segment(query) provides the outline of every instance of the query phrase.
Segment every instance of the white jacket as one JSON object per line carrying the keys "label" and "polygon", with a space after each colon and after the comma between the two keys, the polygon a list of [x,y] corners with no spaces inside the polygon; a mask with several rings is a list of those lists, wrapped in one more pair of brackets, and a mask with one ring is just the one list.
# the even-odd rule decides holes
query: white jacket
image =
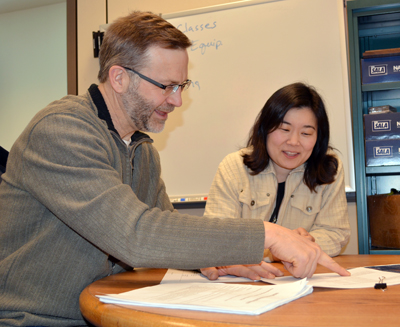
{"label": "white jacket", "polygon": [[[303,227],[313,236],[324,252],[331,256],[335,256],[339,254],[343,246],[347,244],[350,234],[350,230],[344,181],[344,173],[341,161],[339,159],[339,166],[335,181],[331,184],[320,185],[316,188],[316,192],[312,192],[303,181],[305,167],[303,165],[291,171],[286,179],[284,196],[279,211],[277,224],[292,229]],[[273,165],[269,164],[265,170],[257,175],[250,175],[250,169],[244,165],[242,154],[245,149],[226,156],[219,166],[210,190],[204,216],[220,217],[225,216],[230,217],[260,219],[268,222],[276,205],[277,187],[278,183]]]}

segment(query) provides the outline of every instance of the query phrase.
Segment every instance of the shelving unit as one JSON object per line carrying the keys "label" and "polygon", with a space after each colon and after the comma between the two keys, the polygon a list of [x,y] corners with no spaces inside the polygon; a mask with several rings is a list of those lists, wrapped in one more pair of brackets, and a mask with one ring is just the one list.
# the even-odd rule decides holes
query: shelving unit
{"label": "shelving unit", "polygon": [[376,50],[394,48],[400,48],[400,4],[398,0],[355,0],[347,2],[347,10],[350,74],[350,80],[352,103],[353,137],[354,147],[356,194],[358,228],[359,254],[400,254],[400,249],[377,249],[371,247],[367,201],[367,196],[372,195],[389,193],[391,188],[400,189],[400,166],[390,166],[366,167],[365,162],[363,115],[368,113],[368,106],[390,105],[400,110],[400,82],[370,84],[362,85],[361,78],[361,66],[360,61],[364,52],[368,50]]}

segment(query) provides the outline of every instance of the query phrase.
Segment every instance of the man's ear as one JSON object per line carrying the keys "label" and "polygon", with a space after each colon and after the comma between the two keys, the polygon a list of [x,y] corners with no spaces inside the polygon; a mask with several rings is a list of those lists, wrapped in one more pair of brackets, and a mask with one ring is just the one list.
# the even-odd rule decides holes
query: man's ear
{"label": "man's ear", "polygon": [[129,86],[130,80],[128,73],[123,67],[117,65],[113,65],[109,70],[109,78],[110,84],[114,90],[115,92],[120,94],[124,93],[128,90]]}

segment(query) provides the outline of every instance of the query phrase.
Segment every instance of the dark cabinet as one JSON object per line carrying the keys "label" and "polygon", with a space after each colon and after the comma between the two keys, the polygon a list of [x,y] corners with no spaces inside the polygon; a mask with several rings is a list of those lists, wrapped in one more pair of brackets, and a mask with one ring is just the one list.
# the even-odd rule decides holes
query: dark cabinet
{"label": "dark cabinet", "polygon": [[366,167],[365,158],[365,139],[363,121],[363,115],[368,113],[368,108],[373,106],[388,105],[395,106],[400,113],[400,82],[387,82],[371,84],[362,84],[361,59],[365,51],[400,48],[400,1],[382,0],[355,0],[347,2],[348,42],[349,48],[350,81],[354,149],[357,214],[359,247],[359,254],[400,254],[400,249],[374,248],[371,244],[371,235],[367,199],[369,195],[385,194],[389,193],[392,187],[400,190],[400,166],[384,166]]}

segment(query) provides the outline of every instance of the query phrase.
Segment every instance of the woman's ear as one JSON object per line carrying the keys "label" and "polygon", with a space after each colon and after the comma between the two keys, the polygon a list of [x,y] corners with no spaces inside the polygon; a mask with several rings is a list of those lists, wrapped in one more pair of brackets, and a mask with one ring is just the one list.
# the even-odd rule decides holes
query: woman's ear
{"label": "woman's ear", "polygon": [[114,90],[115,92],[120,94],[124,93],[128,90],[130,82],[130,78],[127,71],[122,67],[117,65],[113,65],[109,70],[109,78],[110,84]]}

